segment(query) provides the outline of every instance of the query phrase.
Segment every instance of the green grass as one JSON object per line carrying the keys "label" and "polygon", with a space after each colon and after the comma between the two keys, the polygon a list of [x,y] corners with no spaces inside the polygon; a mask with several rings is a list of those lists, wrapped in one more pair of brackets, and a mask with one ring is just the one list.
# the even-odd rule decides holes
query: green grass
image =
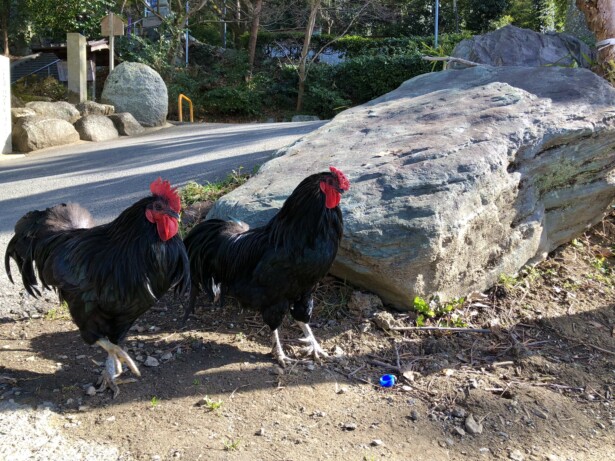
{"label": "green grass", "polygon": [[63,302],[60,306],[51,308],[47,312],[43,317],[47,320],[70,320],[70,314],[67,303]]}
{"label": "green grass", "polygon": [[237,170],[233,170],[224,180],[213,183],[199,184],[195,181],[191,181],[183,188],[179,191],[183,207],[199,202],[206,201],[215,201],[245,183],[257,170],[257,168],[251,173],[242,173],[242,166]]}
{"label": "green grass", "polygon": [[157,396],[153,396],[150,401],[152,407],[155,407],[159,405],[160,404],[160,400]]}
{"label": "green grass", "polygon": [[203,403],[203,404],[199,405],[212,412],[217,410],[222,406],[223,402],[222,400],[215,401],[207,396],[206,396],[202,399]]}

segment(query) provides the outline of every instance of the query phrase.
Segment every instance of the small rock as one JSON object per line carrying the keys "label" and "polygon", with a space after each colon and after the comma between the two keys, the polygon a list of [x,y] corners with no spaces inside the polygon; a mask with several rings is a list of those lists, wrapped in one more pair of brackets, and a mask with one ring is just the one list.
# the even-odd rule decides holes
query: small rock
{"label": "small rock", "polygon": [[465,430],[463,428],[456,426],[453,429],[453,433],[460,436],[461,437],[465,436],[466,434]]}
{"label": "small rock", "polygon": [[445,442],[448,447],[454,446],[455,443],[453,439],[449,438],[445,439]]}
{"label": "small rock", "polygon": [[551,454],[547,455],[547,460],[550,461],[561,461],[561,458],[558,456],[554,454]]}
{"label": "small rock", "polygon": [[306,365],[306,369],[309,371],[314,371],[315,369],[315,365],[312,363],[310,363]]}
{"label": "small rock", "polygon": [[96,395],[96,388],[93,386],[89,386],[86,390],[86,394],[89,396],[93,396]]}
{"label": "small rock", "polygon": [[510,459],[514,461],[524,461],[525,457],[524,456],[521,452],[520,450],[514,450],[509,453],[509,459]]}
{"label": "small rock", "polygon": [[401,385],[401,391],[404,392],[410,392],[412,391],[412,387],[407,385],[403,385],[402,387]]}
{"label": "small rock", "polygon": [[78,411],[83,412],[88,410],[89,408],[89,406],[85,405],[81,405],[78,407]]}
{"label": "small rock", "polygon": [[149,356],[148,356],[145,361],[144,364],[145,366],[150,367],[155,367],[159,366],[159,362],[155,357]]}
{"label": "small rock", "polygon": [[276,366],[272,368],[271,374],[278,375],[284,375],[284,370],[283,368],[279,366]]}
{"label": "small rock", "polygon": [[343,429],[349,431],[353,431],[357,428],[357,424],[356,423],[348,422],[346,423],[344,423],[342,427]]}
{"label": "small rock", "polygon": [[114,416],[109,416],[109,417],[105,419],[105,421],[110,422],[114,422],[116,419],[116,417]]}
{"label": "small rock", "polygon": [[334,349],[333,354],[336,357],[341,357],[346,355],[345,351],[339,346],[337,344]]}
{"label": "small rock", "polygon": [[337,389],[336,394],[344,394],[348,392],[348,389],[345,387],[339,387],[341,388]]}
{"label": "small rock", "polygon": [[258,436],[264,436],[265,434],[265,430],[262,426],[258,431],[256,431],[255,435]]}
{"label": "small rock", "polygon": [[86,355],[79,355],[77,356],[76,357],[77,360],[85,359],[86,357]]}
{"label": "small rock", "polygon": [[458,407],[453,409],[452,413],[451,413],[453,417],[458,418],[465,418],[466,416],[466,411],[462,408],[458,408]]}
{"label": "small rock", "polygon": [[318,417],[325,417],[326,415],[326,413],[322,411],[318,410],[316,410],[309,416]]}
{"label": "small rock", "polygon": [[415,378],[415,375],[413,371],[407,370],[402,373],[402,376],[406,379],[411,382],[414,382]]}
{"label": "small rock", "polygon": [[417,421],[419,420],[419,414],[417,410],[412,410],[409,417],[410,417],[411,420],[416,422]]}
{"label": "small rock", "polygon": [[379,439],[375,439],[370,442],[371,447],[372,446],[383,446],[384,444],[385,443],[381,440]]}
{"label": "small rock", "polygon": [[173,356],[174,355],[170,352],[167,352],[161,356],[161,360],[166,361],[170,360]]}
{"label": "small rock", "polygon": [[466,418],[465,423],[465,428],[468,433],[472,435],[482,434],[483,430],[483,426],[482,424],[477,422],[472,414],[471,414]]}

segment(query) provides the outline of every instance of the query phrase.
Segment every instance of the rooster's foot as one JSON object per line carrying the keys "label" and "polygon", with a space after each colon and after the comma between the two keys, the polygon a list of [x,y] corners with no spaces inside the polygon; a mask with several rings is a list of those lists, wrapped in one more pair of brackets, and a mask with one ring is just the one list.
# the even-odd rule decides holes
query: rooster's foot
{"label": "rooster's foot", "polygon": [[302,349],[302,353],[309,356],[313,357],[315,361],[321,362],[323,358],[328,357],[328,353],[320,346],[313,334],[310,328],[307,324],[298,321],[298,323],[304,333],[305,337],[298,340],[308,345]]}
{"label": "rooster's foot", "polygon": [[96,342],[108,352],[108,356],[105,364],[105,368],[97,384],[99,386],[96,392],[103,392],[109,388],[113,393],[113,398],[116,398],[119,393],[118,384],[130,382],[135,382],[136,380],[132,378],[122,380],[118,379],[123,371],[122,362],[126,364],[136,376],[140,376],[140,372],[132,359],[123,349],[116,345],[105,339],[101,339]]}
{"label": "rooster's foot", "polygon": [[114,378],[107,369],[105,369],[99,379],[97,383],[98,387],[96,390],[97,393],[101,393],[109,389],[113,392],[113,398],[115,399],[119,393],[119,388]]}
{"label": "rooster's foot", "polygon": [[284,368],[289,365],[294,363],[298,361],[289,357],[285,354],[283,350],[280,342],[278,333],[277,329],[272,332],[273,346],[272,353],[282,368]]}

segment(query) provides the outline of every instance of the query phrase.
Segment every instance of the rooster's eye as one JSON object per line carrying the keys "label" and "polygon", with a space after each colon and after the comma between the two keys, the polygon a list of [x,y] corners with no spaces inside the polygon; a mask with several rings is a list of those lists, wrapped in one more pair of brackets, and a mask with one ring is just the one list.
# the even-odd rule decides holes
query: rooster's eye
{"label": "rooster's eye", "polygon": [[162,205],[160,203],[156,203],[155,202],[154,207],[156,210],[160,210],[162,209]]}

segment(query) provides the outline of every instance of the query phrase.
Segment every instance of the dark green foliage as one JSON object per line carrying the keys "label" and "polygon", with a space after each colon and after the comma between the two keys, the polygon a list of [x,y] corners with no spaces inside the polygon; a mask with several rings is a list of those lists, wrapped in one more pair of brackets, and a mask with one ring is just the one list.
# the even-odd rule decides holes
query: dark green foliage
{"label": "dark green foliage", "polygon": [[466,27],[471,31],[478,33],[489,31],[490,29],[491,22],[501,17],[508,6],[510,0],[469,0],[467,4],[465,15],[466,19]]}
{"label": "dark green foliage", "polygon": [[368,56],[360,56],[349,60],[339,65],[336,73],[335,82],[338,87],[354,104],[360,104],[393,90],[399,86],[402,82],[420,74],[430,72],[430,64],[422,59],[420,53],[415,51],[409,54],[389,56],[384,55]]}
{"label": "dark green foliage", "polygon": [[66,87],[52,76],[42,78],[34,73],[17,81],[11,88],[13,95],[26,102],[37,100],[47,100],[56,101],[65,100],[67,91]]}
{"label": "dark green foliage", "polygon": [[207,92],[203,98],[203,110],[207,113],[211,113],[221,115],[255,115],[259,113],[261,108],[261,101],[259,92],[249,86],[244,84],[231,87],[229,86],[216,88]]}

